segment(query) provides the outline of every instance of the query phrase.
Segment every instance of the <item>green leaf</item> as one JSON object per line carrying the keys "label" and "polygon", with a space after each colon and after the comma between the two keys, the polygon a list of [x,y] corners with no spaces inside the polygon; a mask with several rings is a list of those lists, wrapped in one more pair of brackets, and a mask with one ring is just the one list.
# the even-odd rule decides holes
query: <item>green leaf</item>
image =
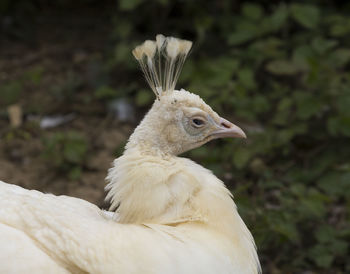
{"label": "green leaf", "polygon": [[336,136],[338,133],[338,121],[337,117],[329,117],[327,121],[327,127],[328,131],[331,135]]}
{"label": "green leaf", "polygon": [[286,98],[281,98],[283,99],[279,102],[278,106],[278,110],[282,112],[289,110],[292,105],[293,101],[291,98],[285,97]]}
{"label": "green leaf", "polygon": [[269,62],[266,66],[266,70],[273,74],[278,75],[293,75],[299,72],[300,70],[300,68],[295,64],[291,61],[287,60],[281,60],[283,59],[279,60],[274,60]]}
{"label": "green leaf", "polygon": [[270,106],[270,104],[267,98],[262,95],[257,95],[253,97],[251,101],[252,105],[252,107],[251,111],[253,111],[256,113],[262,113],[269,110]]}
{"label": "green leaf", "polygon": [[281,49],[283,46],[283,41],[277,38],[273,37],[269,38],[268,38],[261,40],[259,40],[254,43],[249,47],[254,51],[258,51],[264,59],[266,59],[270,57],[275,58],[282,57],[283,55],[283,50]]}
{"label": "green leaf", "polygon": [[255,33],[251,32],[248,32],[239,30],[239,31],[233,33],[229,35],[228,36],[228,44],[231,45],[238,45],[246,42],[250,40],[255,37]]}
{"label": "green leaf", "polygon": [[[350,172],[345,173],[342,177],[342,172],[334,172],[331,171],[321,177],[318,181],[317,184],[320,188],[321,189],[330,195],[334,196],[335,197],[342,197],[346,192],[349,188],[350,181],[346,181],[350,179]],[[344,178],[343,180],[341,179]]]}
{"label": "green leaf", "polygon": [[283,27],[287,21],[289,13],[289,11],[287,5],[283,3],[281,3],[273,13],[270,17],[271,24],[273,25],[276,30],[277,30]]}
{"label": "green leaf", "polygon": [[130,55],[131,49],[130,45],[123,43],[119,43],[115,48],[114,52],[115,62],[118,63],[130,63],[132,59],[131,58],[131,53]]}
{"label": "green leaf", "polygon": [[285,221],[283,222],[280,218],[276,223],[272,225],[272,229],[290,240],[291,241],[295,243],[299,241],[299,234],[294,223]]}
{"label": "green leaf", "polygon": [[333,135],[343,134],[345,136],[350,136],[350,116],[344,115],[339,115],[341,116],[330,117],[327,121],[327,127],[329,132]]}
{"label": "green leaf", "polygon": [[332,250],[334,254],[339,255],[346,255],[348,250],[349,243],[345,240],[346,241],[342,240],[336,239],[331,242],[331,250]]}
{"label": "green leaf", "polygon": [[338,121],[339,121],[339,131],[345,135],[343,136],[348,136],[349,138],[350,134],[350,116],[341,116]]}
{"label": "green leaf", "polygon": [[169,2],[169,0],[157,0],[157,2],[164,6],[168,4]]}
{"label": "green leaf", "polygon": [[334,259],[334,256],[327,246],[323,245],[316,245],[316,246],[312,248],[309,252],[309,256],[314,260],[317,265],[318,266],[324,268],[329,268],[332,263]]}
{"label": "green leaf", "polygon": [[120,10],[125,11],[129,11],[133,10],[143,2],[145,1],[143,0],[119,0],[119,6]]}
{"label": "green leaf", "polygon": [[310,45],[302,45],[297,47],[296,47],[293,52],[292,59],[293,64],[294,64],[298,67],[303,71],[307,71],[309,69],[310,65],[310,63],[315,54],[314,51]]}
{"label": "green leaf", "polygon": [[256,87],[255,83],[254,74],[252,70],[248,68],[243,68],[238,71],[238,76],[240,83],[244,84],[242,85],[249,89],[252,89]]}
{"label": "green leaf", "polygon": [[312,46],[319,54],[323,54],[333,48],[338,44],[338,41],[336,40],[325,39],[321,37],[315,37],[312,42]]}
{"label": "green leaf", "polygon": [[349,34],[350,32],[350,21],[349,17],[343,16],[339,14],[334,14],[330,16],[329,16],[327,21],[331,24],[330,30],[329,32],[331,36],[338,37],[343,37]]}
{"label": "green leaf", "polygon": [[14,81],[7,84],[0,86],[0,93],[1,103],[0,105],[4,103],[6,105],[5,106],[16,103],[19,99],[21,95],[22,91],[22,86],[20,82]]}
{"label": "green leaf", "polygon": [[333,227],[332,227],[328,225],[323,225],[319,227],[316,232],[316,236],[317,240],[321,243],[326,243],[324,244],[334,241],[334,237],[335,239],[336,232]]}
{"label": "green leaf", "polygon": [[320,99],[321,98],[315,98],[310,92],[306,91],[302,92],[295,92],[294,96],[296,100],[297,108],[297,112],[296,110],[297,117],[298,117],[303,120],[307,119],[316,114],[319,113],[322,107],[322,103]]}
{"label": "green leaf", "polygon": [[253,20],[257,20],[260,19],[263,15],[263,10],[261,6],[257,4],[253,3],[244,3],[242,9],[242,14],[246,17]]}
{"label": "green leaf", "polygon": [[325,215],[325,211],[326,213],[325,204],[322,198],[323,197],[319,197],[316,195],[308,195],[306,198],[301,200],[300,203],[301,208],[302,206],[303,214],[304,214],[310,218],[314,216],[315,218],[319,218]]}
{"label": "green leaf", "polygon": [[276,139],[278,139],[278,142],[284,144],[289,143],[295,135],[295,131],[291,128],[287,129],[283,129],[279,131],[277,137],[276,135]]}
{"label": "green leaf", "polygon": [[291,7],[291,14],[294,20],[304,27],[312,29],[316,27],[318,25],[320,18],[320,10],[316,6],[305,4],[292,4]]}
{"label": "green leaf", "polygon": [[118,22],[115,26],[112,32],[114,38],[115,37],[118,39],[128,39],[129,35],[131,35],[133,27],[133,24],[129,21],[118,18]]}
{"label": "green leaf", "polygon": [[214,18],[208,13],[203,13],[195,17],[194,26],[193,26],[195,29],[199,38],[202,39],[210,28],[214,21]]}
{"label": "green leaf", "polygon": [[252,39],[261,34],[260,31],[259,26],[255,23],[249,22],[251,21],[244,20],[237,24],[235,32],[232,33],[228,35],[228,43],[231,45],[238,45],[246,42]]}
{"label": "green leaf", "polygon": [[347,93],[343,94],[336,99],[336,105],[337,109],[341,115],[342,116],[346,116],[350,117],[350,89]]}
{"label": "green leaf", "polygon": [[342,67],[348,64],[350,60],[350,49],[346,48],[340,48],[331,52],[329,56],[329,59],[332,64],[337,67]]}

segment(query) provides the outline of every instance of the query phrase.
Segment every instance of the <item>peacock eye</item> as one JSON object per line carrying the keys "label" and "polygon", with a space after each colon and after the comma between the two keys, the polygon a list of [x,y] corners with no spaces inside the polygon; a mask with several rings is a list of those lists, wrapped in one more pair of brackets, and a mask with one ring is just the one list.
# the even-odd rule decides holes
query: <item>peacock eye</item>
{"label": "peacock eye", "polygon": [[194,127],[199,128],[203,126],[204,126],[205,122],[205,121],[199,118],[196,118],[192,119],[192,124]]}

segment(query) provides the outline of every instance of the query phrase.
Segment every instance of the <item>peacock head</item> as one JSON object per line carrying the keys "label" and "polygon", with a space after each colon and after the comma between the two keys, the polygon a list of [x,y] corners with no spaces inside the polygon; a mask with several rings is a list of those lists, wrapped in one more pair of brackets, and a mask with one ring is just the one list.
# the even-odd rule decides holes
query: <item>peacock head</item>
{"label": "peacock head", "polygon": [[127,148],[134,147],[139,147],[151,153],[159,153],[164,154],[177,155],[200,146],[213,139],[227,137],[246,138],[245,133],[237,126],[221,117],[207,104],[198,96],[183,89],[179,90],[175,90],[176,83],[183,65],[192,45],[192,42],[171,37],[166,37],[157,34],[156,41],[147,40],[141,45],[134,49],[133,54],[138,61],[151,88],[156,95],[156,99],[152,107],[130,138]]}

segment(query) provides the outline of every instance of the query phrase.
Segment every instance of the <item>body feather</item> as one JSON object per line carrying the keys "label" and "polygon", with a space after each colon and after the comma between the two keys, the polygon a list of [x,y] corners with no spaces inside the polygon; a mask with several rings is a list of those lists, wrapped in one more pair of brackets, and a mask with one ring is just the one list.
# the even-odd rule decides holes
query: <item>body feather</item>
{"label": "body feather", "polygon": [[[47,254],[46,261],[42,262],[43,266],[50,265],[50,271],[80,273],[212,273],[219,271],[219,273],[258,273],[258,263],[255,248],[251,235],[238,214],[229,193],[222,183],[208,170],[185,158],[164,159],[160,161],[153,156],[145,156],[134,150],[130,155],[125,155],[115,161],[115,165],[110,171],[109,176],[112,180],[108,186],[114,204],[120,204],[114,216],[81,199],[64,196],[57,196],[24,189],[0,182],[0,234],[10,228],[23,233],[31,243],[25,250],[26,254],[34,252]],[[119,170],[126,170],[127,175],[118,174]],[[13,265],[16,265],[17,258],[12,256]],[[140,172],[135,172],[134,165],[137,165]],[[162,180],[166,180],[166,187],[162,187]],[[122,176],[126,176],[127,181],[123,181]],[[147,174],[141,172],[144,167]],[[180,194],[182,202],[178,203]],[[8,247],[2,245],[3,250]]]}

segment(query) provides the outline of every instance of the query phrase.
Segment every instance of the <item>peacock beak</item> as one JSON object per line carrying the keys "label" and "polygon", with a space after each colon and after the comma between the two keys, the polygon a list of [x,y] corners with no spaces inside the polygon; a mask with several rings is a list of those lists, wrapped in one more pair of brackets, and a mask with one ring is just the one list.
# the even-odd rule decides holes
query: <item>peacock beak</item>
{"label": "peacock beak", "polygon": [[226,137],[233,138],[246,138],[246,135],[241,128],[237,126],[225,119],[221,118],[217,126],[218,129],[211,134],[211,136],[213,139],[222,138],[228,138]]}

